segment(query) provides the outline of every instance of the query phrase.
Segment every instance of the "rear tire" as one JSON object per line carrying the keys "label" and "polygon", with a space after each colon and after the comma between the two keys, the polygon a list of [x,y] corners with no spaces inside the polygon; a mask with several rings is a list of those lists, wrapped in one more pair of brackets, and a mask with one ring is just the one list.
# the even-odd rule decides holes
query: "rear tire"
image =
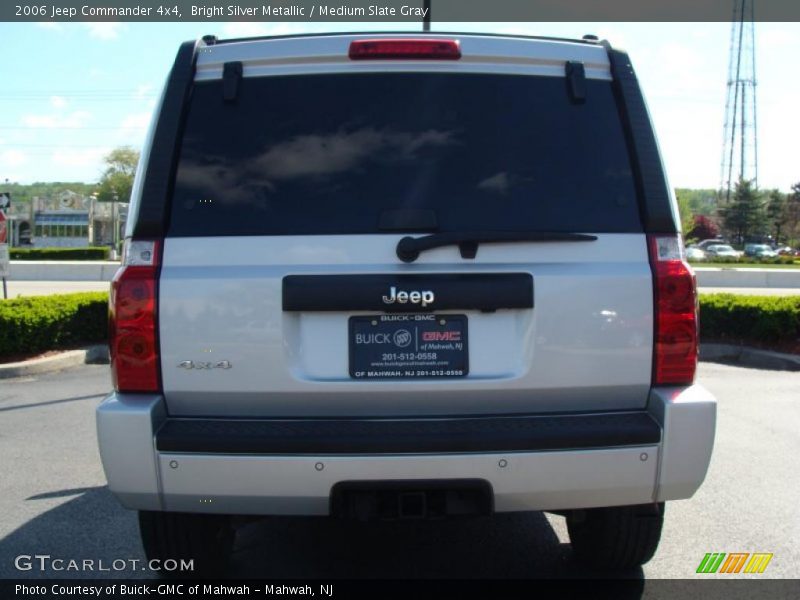
{"label": "rear tire", "polygon": [[[221,515],[151,511],[139,511],[140,534],[145,553],[148,561],[159,560],[162,569],[159,574],[165,577],[217,576],[223,573],[229,562],[235,534],[229,516]],[[193,561],[193,570],[186,571],[164,569],[169,559],[176,560],[179,566],[181,561]]]}
{"label": "rear tire", "polygon": [[591,509],[570,511],[567,515],[567,527],[575,556],[582,562],[593,567],[609,570],[617,570],[633,568],[643,565],[653,557],[659,543],[664,519],[664,503],[656,504]]}

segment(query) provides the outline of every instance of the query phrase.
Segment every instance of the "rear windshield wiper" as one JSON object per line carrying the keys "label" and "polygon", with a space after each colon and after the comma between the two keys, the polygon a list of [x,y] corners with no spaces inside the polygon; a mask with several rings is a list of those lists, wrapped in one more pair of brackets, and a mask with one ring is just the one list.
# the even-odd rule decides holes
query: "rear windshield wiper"
{"label": "rear windshield wiper", "polygon": [[475,258],[479,243],[537,242],[568,241],[595,241],[597,236],[587,234],[564,232],[519,232],[483,231],[481,232],[448,232],[438,233],[416,238],[407,235],[399,241],[396,248],[396,253],[399,259],[405,262],[414,262],[424,250],[458,244],[462,258]]}

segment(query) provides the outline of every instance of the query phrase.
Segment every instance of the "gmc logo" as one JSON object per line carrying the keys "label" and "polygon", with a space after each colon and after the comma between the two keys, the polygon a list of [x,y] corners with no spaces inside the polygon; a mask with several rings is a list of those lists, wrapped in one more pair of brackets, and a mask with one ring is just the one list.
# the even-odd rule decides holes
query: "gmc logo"
{"label": "gmc logo", "polygon": [[422,340],[427,342],[438,341],[444,341],[461,342],[461,331],[427,331],[422,333]]}

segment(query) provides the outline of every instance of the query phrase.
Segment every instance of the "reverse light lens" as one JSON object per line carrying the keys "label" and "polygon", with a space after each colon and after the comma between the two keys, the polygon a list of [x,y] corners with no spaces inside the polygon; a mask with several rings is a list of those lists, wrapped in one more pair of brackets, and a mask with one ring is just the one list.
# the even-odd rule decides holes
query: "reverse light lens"
{"label": "reverse light lens", "polygon": [[683,245],[678,237],[654,236],[653,238],[655,245],[655,256],[658,261],[679,261],[685,259]]}
{"label": "reverse light lens", "polygon": [[153,241],[133,241],[127,240],[123,252],[123,266],[119,269],[112,282],[109,304],[109,337],[112,377],[115,389],[121,392],[160,392],[160,373],[157,334],[157,286],[160,243]]}
{"label": "reverse light lens", "polygon": [[426,39],[368,39],[352,41],[349,48],[349,58],[353,60],[366,60],[370,59],[399,60],[405,59],[414,60],[420,59],[429,60],[457,60],[461,58],[460,46],[458,40]]}
{"label": "reverse light lens", "polygon": [[698,357],[698,311],[695,275],[685,260],[680,237],[676,236],[648,236],[650,259],[654,282],[654,350],[653,385],[689,385],[694,381]]}
{"label": "reverse light lens", "polygon": [[156,247],[156,242],[152,241],[126,240],[123,249],[122,264],[133,266],[154,266],[156,259],[155,251]]}

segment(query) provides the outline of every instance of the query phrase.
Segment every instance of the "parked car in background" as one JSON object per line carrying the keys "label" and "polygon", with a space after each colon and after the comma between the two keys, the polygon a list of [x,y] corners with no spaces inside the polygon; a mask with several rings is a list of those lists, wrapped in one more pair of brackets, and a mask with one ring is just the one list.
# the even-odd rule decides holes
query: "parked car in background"
{"label": "parked car in background", "polygon": [[706,259],[706,252],[702,249],[696,245],[692,245],[686,248],[686,256],[688,260],[693,261],[701,261]]}
{"label": "parked car in background", "polygon": [[706,251],[709,246],[719,244],[728,244],[727,240],[723,238],[714,238],[710,239],[703,240],[693,245],[704,251]]}
{"label": "parked car in background", "polygon": [[780,246],[775,249],[777,255],[782,256],[800,256],[800,250],[791,248],[790,246]]}
{"label": "parked car in background", "polygon": [[717,258],[740,258],[740,253],[733,249],[730,245],[724,244],[713,244],[704,249],[708,259]]}
{"label": "parked car in background", "polygon": [[747,244],[744,249],[744,253],[746,256],[758,258],[774,258],[779,254],[767,244]]}

